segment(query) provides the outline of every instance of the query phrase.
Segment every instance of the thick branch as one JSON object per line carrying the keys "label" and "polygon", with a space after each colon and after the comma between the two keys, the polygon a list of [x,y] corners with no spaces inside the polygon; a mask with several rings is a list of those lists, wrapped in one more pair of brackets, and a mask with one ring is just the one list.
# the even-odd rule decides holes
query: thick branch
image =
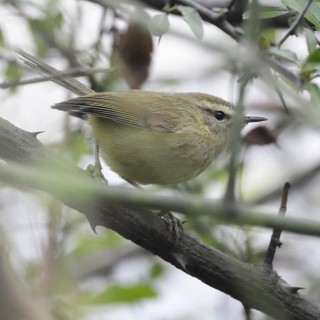
{"label": "thick branch", "polygon": [[[185,233],[177,243],[168,235],[165,222],[158,216],[147,210],[137,206],[123,205],[116,205],[109,200],[105,200],[102,194],[97,194],[93,197],[88,197],[80,202],[78,190],[74,190],[74,196],[67,195],[52,187],[50,183],[44,183],[38,186],[39,189],[51,193],[68,205],[84,213],[92,225],[100,225],[111,228],[123,236],[162,258],[188,274],[197,278],[210,286],[230,295],[251,308],[257,309],[270,315],[277,319],[288,319],[292,320],[305,319],[320,319],[320,306],[296,293],[273,272],[268,271],[262,267],[243,263],[220,252],[204,244]],[[45,163],[46,168],[55,168],[58,162],[61,169],[77,172],[85,178],[86,174],[44,146],[36,139],[36,135],[16,128],[8,122],[0,118],[0,158],[11,161],[29,164],[36,167]]]}

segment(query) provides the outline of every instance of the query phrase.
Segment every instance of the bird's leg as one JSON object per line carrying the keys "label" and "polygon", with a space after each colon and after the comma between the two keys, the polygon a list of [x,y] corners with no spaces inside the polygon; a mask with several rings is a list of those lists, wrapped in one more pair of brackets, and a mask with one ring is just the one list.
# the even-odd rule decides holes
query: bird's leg
{"label": "bird's leg", "polygon": [[[180,239],[183,233],[183,223],[177,218],[168,210],[161,209],[157,214],[166,222],[168,230],[173,236],[175,242]],[[140,190],[144,190],[142,186],[141,186],[137,183],[133,181],[129,180],[125,180],[134,187]]]}
{"label": "bird's leg", "polygon": [[137,183],[133,181],[125,179],[125,181],[126,181],[130,184],[135,188],[140,190],[144,190],[142,186],[141,186]]}
{"label": "bird's leg", "polygon": [[95,142],[95,163],[93,166],[92,164],[87,167],[87,171],[89,171],[95,180],[97,180],[105,184],[108,184],[108,182],[106,178],[104,176],[102,172],[102,168],[99,155],[99,146],[97,142]]}

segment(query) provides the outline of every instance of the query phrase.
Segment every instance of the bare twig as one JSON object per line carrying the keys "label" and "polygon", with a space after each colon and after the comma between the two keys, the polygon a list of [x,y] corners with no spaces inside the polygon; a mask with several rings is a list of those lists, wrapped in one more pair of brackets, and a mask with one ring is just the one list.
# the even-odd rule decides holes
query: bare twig
{"label": "bare twig", "polygon": [[274,75],[271,72],[271,76],[273,80],[272,82],[271,82],[281,102],[285,112],[287,113],[285,114],[289,114],[289,110],[286,102],[282,93],[282,92],[279,87],[278,78]]}
{"label": "bare twig", "polygon": [[[281,228],[274,228],[273,231],[265,258],[263,264],[265,268],[272,269],[273,267],[273,262],[276,250],[276,248],[281,246],[280,238],[282,230]],[[279,216],[283,217],[285,215],[287,208],[288,194],[290,187],[290,183],[286,182],[284,185],[282,194],[280,207],[279,212]]]}
{"label": "bare twig", "polygon": [[105,31],[105,23],[107,15],[107,8],[103,8],[102,14],[99,23],[99,30],[98,37],[94,45],[94,50],[95,54],[92,60],[91,64],[94,66],[98,58],[102,43],[102,38]]}
{"label": "bare twig", "polygon": [[301,12],[296,18],[294,22],[293,22],[288,30],[282,38],[277,42],[277,46],[280,47],[294,31],[297,27],[303,18],[313,1],[314,0],[308,0],[304,8]]}

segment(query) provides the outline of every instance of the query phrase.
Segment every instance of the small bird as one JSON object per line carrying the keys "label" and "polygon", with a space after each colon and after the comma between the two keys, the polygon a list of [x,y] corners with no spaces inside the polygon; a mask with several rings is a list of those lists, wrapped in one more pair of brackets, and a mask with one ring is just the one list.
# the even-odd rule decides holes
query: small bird
{"label": "small bird", "polygon": [[[225,148],[229,143],[233,120],[236,112],[232,104],[220,98],[202,93],[171,93],[143,91],[96,92],[73,78],[50,66],[27,53],[19,51],[25,63],[43,74],[49,75],[51,80],[79,95],[79,97],[58,103],[52,107],[80,117],[88,121],[92,134],[100,148],[101,156],[114,172],[118,173],[123,179],[136,184],[147,184],[170,185],[187,181],[197,176],[207,168]],[[262,117],[243,117],[243,123],[255,122],[267,120]]]}

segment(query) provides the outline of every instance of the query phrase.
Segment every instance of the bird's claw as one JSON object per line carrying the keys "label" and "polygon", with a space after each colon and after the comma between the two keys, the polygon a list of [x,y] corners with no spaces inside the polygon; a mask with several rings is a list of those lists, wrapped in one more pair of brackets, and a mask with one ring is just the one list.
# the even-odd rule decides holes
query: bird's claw
{"label": "bird's claw", "polygon": [[161,210],[158,214],[161,218],[165,220],[166,224],[167,224],[168,230],[173,236],[174,237],[174,241],[177,242],[182,236],[184,231],[183,227],[183,223],[170,212],[171,211],[165,210]]}
{"label": "bird's claw", "polygon": [[102,172],[102,168],[98,166],[91,164],[87,166],[87,169],[86,169],[93,178],[93,179],[102,183],[108,185],[108,181],[104,176]]}

